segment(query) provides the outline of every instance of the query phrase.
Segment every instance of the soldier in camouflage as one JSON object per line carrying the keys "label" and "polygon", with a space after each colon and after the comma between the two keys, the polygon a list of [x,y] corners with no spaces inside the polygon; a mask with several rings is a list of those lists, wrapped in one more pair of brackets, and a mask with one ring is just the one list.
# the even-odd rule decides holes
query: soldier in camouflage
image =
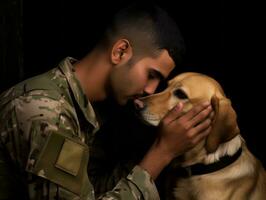
{"label": "soldier in camouflage", "polygon": [[[92,51],[79,61],[69,57],[65,58],[57,67],[45,73],[22,82],[4,92],[0,97],[0,199],[62,199],[71,200],[82,199],[91,200],[95,199],[94,188],[89,179],[87,173],[91,146],[95,135],[99,129],[99,124],[92,106],[94,102],[102,101],[108,96],[113,96],[120,105],[124,105],[129,100],[136,99],[145,94],[153,94],[162,78],[166,78],[173,69],[183,49],[183,40],[176,25],[164,11],[156,6],[149,5],[149,7],[134,5],[119,12],[115,17],[105,33],[104,37]],[[207,104],[197,105],[192,112],[192,117],[187,114],[181,114],[182,104],[175,108],[164,118],[160,127],[158,137],[140,163],[136,165],[128,175],[120,180],[113,189],[97,197],[97,199],[114,200],[134,200],[138,199],[153,200],[160,199],[154,181],[165,166],[174,158],[193,146],[210,132],[208,116],[211,110]],[[193,123],[198,125],[187,128],[193,117]]]}

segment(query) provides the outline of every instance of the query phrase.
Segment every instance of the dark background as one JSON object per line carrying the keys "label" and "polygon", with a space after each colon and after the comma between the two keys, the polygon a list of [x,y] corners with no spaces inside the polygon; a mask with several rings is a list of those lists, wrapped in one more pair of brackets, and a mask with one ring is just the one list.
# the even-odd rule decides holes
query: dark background
{"label": "dark background", "polygon": [[[264,71],[266,54],[265,29],[266,15],[263,11],[264,6],[255,2],[237,3],[227,2],[223,0],[208,1],[186,0],[181,1],[165,0],[156,2],[170,13],[179,25],[187,46],[187,53],[185,59],[180,67],[180,71],[195,71],[205,73],[213,77],[220,82],[238,114],[238,120],[242,135],[246,140],[251,151],[266,165],[265,142],[264,138],[265,130],[265,107],[264,90],[266,74]],[[80,58],[88,51],[106,23],[115,11],[127,4],[125,1],[115,1],[107,3],[103,1],[82,1],[76,0],[69,1],[57,0],[28,1],[18,0],[5,0],[0,3],[1,24],[0,29],[0,92],[16,83],[31,76],[44,72],[53,67],[66,56]]]}

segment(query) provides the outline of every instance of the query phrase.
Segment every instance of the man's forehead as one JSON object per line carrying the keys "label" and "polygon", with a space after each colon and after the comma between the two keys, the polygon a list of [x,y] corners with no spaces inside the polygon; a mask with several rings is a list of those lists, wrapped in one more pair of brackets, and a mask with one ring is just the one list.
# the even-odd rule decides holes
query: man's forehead
{"label": "man's forehead", "polygon": [[162,51],[159,56],[158,56],[156,60],[158,64],[158,66],[157,66],[159,71],[165,76],[163,77],[167,77],[170,73],[175,67],[175,64],[173,60],[168,53],[168,51],[166,50],[162,50]]}

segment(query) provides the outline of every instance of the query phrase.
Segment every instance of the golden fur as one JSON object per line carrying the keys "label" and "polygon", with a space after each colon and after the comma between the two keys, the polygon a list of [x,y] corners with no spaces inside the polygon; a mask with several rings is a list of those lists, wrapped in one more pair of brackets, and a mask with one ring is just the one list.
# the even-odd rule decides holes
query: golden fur
{"label": "golden fur", "polygon": [[[211,102],[215,115],[212,126],[212,131],[206,139],[202,141],[192,149],[185,153],[182,161],[180,165],[183,167],[187,167],[197,163],[203,163],[207,165],[218,161],[223,155],[234,155],[242,147],[242,152],[239,158],[227,167],[211,173],[180,178],[176,178],[174,189],[168,188],[168,193],[161,199],[191,200],[266,200],[266,174],[259,160],[256,159],[247,148],[244,139],[241,137],[236,118],[236,114],[229,99],[225,95],[221,86],[215,80],[208,76],[197,73],[183,73],[170,80],[167,88],[163,92],[140,99],[145,103],[145,108],[141,112],[143,119],[153,125],[158,125],[160,121],[169,110],[170,110],[180,101],[184,103],[184,113],[190,109],[197,103],[207,100]],[[173,178],[170,174],[169,180]]]}

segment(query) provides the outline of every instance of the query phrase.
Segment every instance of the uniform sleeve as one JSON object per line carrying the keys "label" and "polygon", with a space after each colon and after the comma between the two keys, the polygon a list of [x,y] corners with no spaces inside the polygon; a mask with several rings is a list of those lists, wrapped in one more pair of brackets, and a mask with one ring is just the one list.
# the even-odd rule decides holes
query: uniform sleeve
{"label": "uniform sleeve", "polygon": [[[25,177],[28,193],[30,199],[42,198],[43,199],[73,199],[83,197],[89,197],[93,196],[93,188],[88,181],[85,188],[76,188],[75,193],[67,188],[64,184],[67,180],[74,183],[77,175],[75,174],[80,165],[73,165],[68,169],[63,169],[65,161],[53,162],[52,158],[59,158],[64,158],[64,151],[69,151],[70,147],[72,148],[69,154],[75,152],[77,153],[71,155],[82,155],[86,150],[84,146],[77,142],[71,140],[67,140],[63,137],[57,137],[59,135],[68,137],[76,133],[77,129],[72,114],[71,108],[68,109],[67,104],[61,99],[55,99],[39,95],[29,96],[25,95],[15,99],[6,105],[1,114],[5,115],[5,120],[1,119],[3,129],[2,140],[13,161],[19,164],[21,171],[26,170]],[[49,163],[58,165],[52,168],[47,167]],[[61,180],[51,178],[51,174],[55,177],[61,177]],[[52,144],[54,148],[45,148]],[[36,167],[43,168],[43,170],[36,170]],[[45,158],[46,153],[49,153],[49,156]],[[15,186],[10,185],[10,189]],[[54,173],[53,169],[58,170]],[[57,176],[58,171],[61,175]],[[63,156],[60,157],[60,152]],[[54,134],[56,137],[52,137]]]}
{"label": "uniform sleeve", "polygon": [[121,200],[119,199],[136,200],[140,199],[149,200],[160,200],[159,195],[154,182],[148,172],[147,172],[139,166],[135,166],[128,176],[126,178],[122,178],[118,183],[113,190],[99,197],[98,200],[116,200],[114,199]]}

